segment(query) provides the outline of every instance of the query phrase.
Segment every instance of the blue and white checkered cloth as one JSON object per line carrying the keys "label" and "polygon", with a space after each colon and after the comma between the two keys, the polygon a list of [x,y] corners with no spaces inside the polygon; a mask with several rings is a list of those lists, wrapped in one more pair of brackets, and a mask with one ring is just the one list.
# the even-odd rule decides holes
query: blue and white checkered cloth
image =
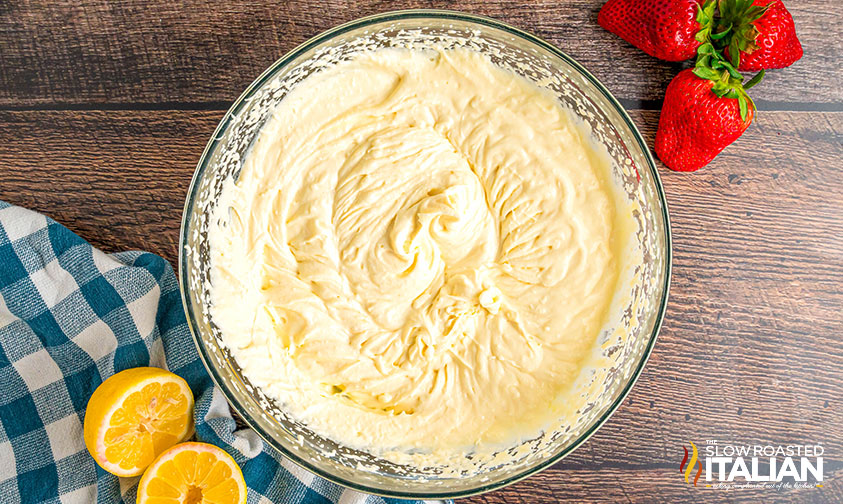
{"label": "blue and white checkered cloth", "polygon": [[197,439],[225,448],[241,466],[248,485],[248,503],[336,503],[340,504],[406,502],[361,494],[335,485],[304,470],[278,454],[249,429],[237,430],[225,399],[211,381],[197,355],[186,324],[176,278],[169,263],[155,255],[143,252],[104,254],[60,224],[40,214],[0,201],[0,503],[48,503],[135,502],[137,478],[119,478],[100,469],[85,449],[82,426],[87,401],[97,386],[107,377],[123,369],[150,365],[169,369],[187,380],[196,396],[195,419]]}

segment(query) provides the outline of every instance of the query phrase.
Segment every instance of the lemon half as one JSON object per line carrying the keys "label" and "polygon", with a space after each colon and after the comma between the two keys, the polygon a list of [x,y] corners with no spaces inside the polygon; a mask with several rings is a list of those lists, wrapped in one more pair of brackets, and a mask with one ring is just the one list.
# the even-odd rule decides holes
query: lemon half
{"label": "lemon half", "polygon": [[84,420],[84,438],[87,449],[99,465],[108,472],[120,476],[136,476],[142,473],[160,454],[193,434],[193,417],[194,399],[191,391],[184,379],[166,370],[150,367],[141,367],[122,371],[106,379],[95,391],[89,401]]}
{"label": "lemon half", "polygon": [[142,477],[138,487],[137,504],[246,504],[247,490],[242,471],[231,456],[223,450],[210,444],[194,442],[179,444],[162,453],[149,467]]}

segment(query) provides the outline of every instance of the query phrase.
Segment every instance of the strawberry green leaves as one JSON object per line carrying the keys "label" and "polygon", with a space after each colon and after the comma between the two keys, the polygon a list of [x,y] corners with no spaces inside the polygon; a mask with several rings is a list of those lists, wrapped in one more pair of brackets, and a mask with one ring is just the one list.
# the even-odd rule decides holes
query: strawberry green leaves
{"label": "strawberry green leaves", "polygon": [[[749,11],[754,15],[758,9],[763,14],[765,8],[752,6],[753,0],[721,0],[719,22],[715,16],[716,1],[709,0],[705,3],[700,5],[697,20],[703,28],[697,34],[697,40],[701,43],[697,50],[697,57],[693,71],[697,77],[713,81],[712,91],[718,98],[737,99],[742,120],[746,120],[750,106],[754,109],[754,103],[746,91],[747,87],[743,85],[744,78],[733,63],[735,59],[724,57],[724,47],[721,42],[725,40],[730,49],[738,38],[735,34],[733,22],[723,23],[723,6],[731,13],[733,9],[741,9],[742,13]],[[753,77],[748,84],[755,85],[763,78],[763,72]],[[711,32],[716,25],[717,31]],[[743,24],[738,28],[744,30]]]}
{"label": "strawberry green leaves", "polygon": [[710,42],[712,30],[713,30],[716,24],[715,15],[717,4],[715,0],[706,0],[706,2],[699,5],[696,20],[701,28],[695,35],[695,40],[703,44]]}
{"label": "strawberry green leaves", "polygon": [[722,39],[731,33],[732,25],[730,24],[724,28],[720,28],[721,31],[719,31],[716,33],[712,33],[709,37],[713,40],[720,40]]}
{"label": "strawberry green leaves", "polygon": [[740,59],[742,51],[750,54],[758,48],[756,41],[759,33],[753,23],[764,15],[770,5],[754,5],[754,0],[721,0],[719,6],[720,15],[719,26],[730,28],[731,35],[719,49],[727,51],[730,60],[736,67],[740,67]]}

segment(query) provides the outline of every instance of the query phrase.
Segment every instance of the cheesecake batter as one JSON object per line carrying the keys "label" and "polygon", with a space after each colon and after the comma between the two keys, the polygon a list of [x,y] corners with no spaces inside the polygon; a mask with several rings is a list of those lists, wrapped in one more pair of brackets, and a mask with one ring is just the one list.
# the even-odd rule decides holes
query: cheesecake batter
{"label": "cheesecake batter", "polygon": [[622,228],[607,155],[596,151],[585,133],[551,95],[524,79],[493,65],[485,56],[465,49],[436,52],[382,50],[364,54],[307,78],[278,105],[243,164],[239,177],[225,186],[210,232],[212,260],[211,312],[225,342],[250,380],[311,429],[340,443],[379,454],[394,450],[445,454],[507,444],[535,435],[557,415],[556,406],[574,381],[605,322],[618,277]]}

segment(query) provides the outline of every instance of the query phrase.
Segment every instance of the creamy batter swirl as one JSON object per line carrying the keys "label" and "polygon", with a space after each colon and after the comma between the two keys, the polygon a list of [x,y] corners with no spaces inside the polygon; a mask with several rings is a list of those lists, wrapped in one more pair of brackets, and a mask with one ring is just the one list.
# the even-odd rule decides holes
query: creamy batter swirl
{"label": "creamy batter swirl", "polygon": [[313,429],[344,444],[378,453],[389,450],[458,451],[533,435],[555,416],[552,404],[570,387],[606,318],[618,275],[616,204],[606,155],[596,152],[585,134],[553,97],[522,78],[498,68],[482,55],[466,50],[435,52],[385,50],[364,54],[306,79],[278,105],[271,120],[264,126],[237,179],[226,185],[210,235],[212,256],[212,314],[232,352],[250,379]]}

